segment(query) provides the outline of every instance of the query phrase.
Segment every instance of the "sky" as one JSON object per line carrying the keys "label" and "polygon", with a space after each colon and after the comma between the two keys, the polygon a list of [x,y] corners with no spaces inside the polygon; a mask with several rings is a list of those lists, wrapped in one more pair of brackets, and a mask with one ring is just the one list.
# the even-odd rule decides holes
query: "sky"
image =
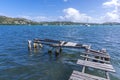
{"label": "sky", "polygon": [[25,18],[36,21],[64,21],[81,22],[91,22],[95,23],[110,22],[120,22],[120,0],[0,0],[0,15],[12,17],[20,17]]}

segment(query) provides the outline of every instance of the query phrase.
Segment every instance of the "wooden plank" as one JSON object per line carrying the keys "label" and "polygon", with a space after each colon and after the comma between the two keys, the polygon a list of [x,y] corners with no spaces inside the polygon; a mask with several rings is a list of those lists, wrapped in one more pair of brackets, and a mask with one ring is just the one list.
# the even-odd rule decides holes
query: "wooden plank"
{"label": "wooden plank", "polygon": [[77,43],[70,42],[66,42],[68,43],[64,44],[64,46],[76,46]]}
{"label": "wooden plank", "polygon": [[52,44],[49,46],[53,47],[57,47],[68,48],[72,48],[79,49],[83,47],[79,46],[61,46],[58,44]]}
{"label": "wooden plank", "polygon": [[105,58],[109,58],[110,60],[110,56],[108,55],[101,54],[97,53],[93,53],[87,52],[86,53],[82,53],[84,54],[96,56],[104,57]]}
{"label": "wooden plank", "polygon": [[63,46],[65,42],[66,41],[61,41],[60,46]]}
{"label": "wooden plank", "polygon": [[46,42],[51,42],[56,43],[60,43],[60,41],[58,40],[46,39],[43,40]]}
{"label": "wooden plank", "polygon": [[[83,66],[82,73],[86,72],[85,71],[86,66]],[[87,59],[89,58],[84,58],[85,61],[89,60]],[[89,56],[87,55],[86,55],[87,57]]]}
{"label": "wooden plank", "polygon": [[56,43],[60,43],[60,41],[58,40],[46,39],[34,39],[34,41],[38,42],[42,41],[43,42],[49,42]]}
{"label": "wooden plank", "polygon": [[81,60],[80,59],[77,61],[78,62],[76,63],[81,65],[90,67],[98,69],[105,70],[103,71],[115,72],[115,71],[112,65],[108,64],[105,64],[94,62]]}
{"label": "wooden plank", "polygon": [[110,61],[107,61],[99,59],[92,57],[81,55],[79,56],[90,59],[95,60],[106,63],[109,63],[110,65]]}
{"label": "wooden plank", "polygon": [[70,48],[74,48],[78,49],[82,48],[81,44],[74,43],[70,42],[66,42],[63,41],[59,44],[51,44],[52,47],[59,47]]}
{"label": "wooden plank", "polygon": [[97,51],[92,49],[88,49],[90,52],[102,54],[108,55],[108,53]]}
{"label": "wooden plank", "polygon": [[73,71],[72,75],[70,76],[69,80],[110,80],[105,78],[104,78],[92,75],[86,73],[82,73],[77,71]]}

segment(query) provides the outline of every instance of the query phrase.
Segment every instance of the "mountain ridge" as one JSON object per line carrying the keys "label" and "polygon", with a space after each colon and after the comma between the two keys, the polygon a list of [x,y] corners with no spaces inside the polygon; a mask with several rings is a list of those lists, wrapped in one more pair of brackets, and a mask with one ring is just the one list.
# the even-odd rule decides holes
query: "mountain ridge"
{"label": "mountain ridge", "polygon": [[38,22],[34,21],[23,18],[14,18],[5,16],[1,16],[0,14],[0,25],[83,25],[87,24],[92,25],[120,25],[120,23],[116,22],[111,22],[97,23],[86,23],[78,22],[64,21],[54,21],[48,22],[50,21]]}

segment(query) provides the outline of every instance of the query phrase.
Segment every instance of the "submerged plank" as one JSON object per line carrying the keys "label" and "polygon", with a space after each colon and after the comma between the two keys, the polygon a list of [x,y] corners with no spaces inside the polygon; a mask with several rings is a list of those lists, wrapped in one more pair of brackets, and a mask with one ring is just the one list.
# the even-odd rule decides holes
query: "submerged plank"
{"label": "submerged plank", "polygon": [[84,52],[84,54],[96,56],[107,58],[111,59],[110,58],[110,56],[108,55],[96,53],[86,52]]}
{"label": "submerged plank", "polygon": [[98,51],[91,49],[87,49],[91,52],[96,53],[107,55],[109,54],[105,52]]}
{"label": "submerged plank", "polygon": [[90,59],[95,60],[106,63],[109,63],[110,65],[110,61],[107,61],[99,59],[96,58],[83,55],[80,55],[81,57]]}
{"label": "submerged plank", "polygon": [[81,60],[80,59],[77,61],[78,62],[76,63],[81,65],[90,67],[102,70],[111,72],[115,72],[115,71],[112,65],[108,64],[106,64],[94,62]]}
{"label": "submerged plank", "polygon": [[86,73],[82,73],[77,71],[73,71],[72,75],[70,76],[69,80],[110,80],[105,78],[104,78],[92,75]]}

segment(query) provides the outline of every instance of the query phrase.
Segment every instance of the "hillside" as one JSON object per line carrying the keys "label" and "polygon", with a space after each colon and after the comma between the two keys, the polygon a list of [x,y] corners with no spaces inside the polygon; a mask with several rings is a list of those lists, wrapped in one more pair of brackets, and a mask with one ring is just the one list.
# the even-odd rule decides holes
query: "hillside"
{"label": "hillside", "polygon": [[37,22],[36,22],[22,18],[13,18],[4,16],[0,16],[0,24],[3,25],[18,25],[23,24],[21,25],[30,24],[37,24]]}
{"label": "hillside", "polygon": [[120,23],[116,22],[106,22],[101,24],[97,23],[83,23],[77,22],[63,21],[59,21],[45,22],[37,22],[23,18],[15,18],[3,16],[0,16],[0,25],[83,25],[87,24],[92,25],[120,25]]}

